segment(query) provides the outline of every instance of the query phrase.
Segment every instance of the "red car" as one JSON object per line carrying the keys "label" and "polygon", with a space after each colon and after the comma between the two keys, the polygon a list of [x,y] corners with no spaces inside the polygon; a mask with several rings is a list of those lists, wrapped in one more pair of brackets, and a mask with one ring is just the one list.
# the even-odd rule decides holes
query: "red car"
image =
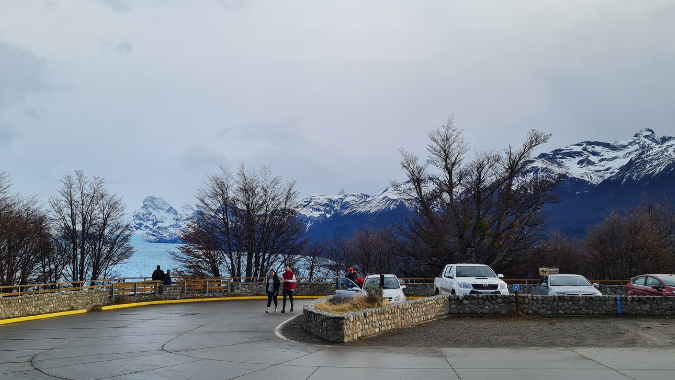
{"label": "red car", "polygon": [[631,278],[629,282],[626,286],[625,296],[675,296],[675,274],[646,274]]}

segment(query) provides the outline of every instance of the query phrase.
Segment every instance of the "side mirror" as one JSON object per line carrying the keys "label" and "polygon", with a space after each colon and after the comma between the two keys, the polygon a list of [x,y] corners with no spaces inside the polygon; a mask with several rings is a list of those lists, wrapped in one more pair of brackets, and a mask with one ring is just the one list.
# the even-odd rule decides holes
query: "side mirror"
{"label": "side mirror", "polygon": [[659,285],[652,285],[651,287],[656,290],[661,291],[661,286]]}
{"label": "side mirror", "polygon": [[401,285],[401,289],[405,289],[407,287],[405,285]]}
{"label": "side mirror", "polygon": [[451,275],[453,274],[448,274],[444,277],[449,278],[455,278]]}
{"label": "side mirror", "polygon": [[593,283],[593,285],[594,287],[599,289],[599,283]]}
{"label": "side mirror", "polygon": [[543,287],[546,287],[547,289],[548,285],[548,284],[545,283],[540,285]]}
{"label": "side mirror", "polygon": [[503,274],[498,274],[498,276],[497,277],[501,279],[504,278]]}

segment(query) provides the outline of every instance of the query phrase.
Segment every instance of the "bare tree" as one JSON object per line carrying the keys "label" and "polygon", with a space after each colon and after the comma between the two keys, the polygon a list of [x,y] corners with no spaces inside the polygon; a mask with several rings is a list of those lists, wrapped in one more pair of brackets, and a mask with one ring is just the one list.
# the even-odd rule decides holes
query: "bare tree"
{"label": "bare tree", "polygon": [[535,148],[547,142],[551,135],[532,129],[521,147],[517,148],[510,146],[500,152],[494,151],[479,153],[471,160],[465,159],[469,148],[461,136],[461,131],[454,126],[452,117],[446,123],[428,134],[430,142],[427,146],[429,157],[424,163],[414,154],[402,150],[401,165],[409,180],[404,184],[393,183],[394,187],[411,201],[412,211],[398,226],[404,252],[413,257],[418,276],[435,274],[446,264],[452,262],[485,263],[502,269],[507,268],[514,256],[531,248],[533,243],[540,235],[544,221],[539,213],[546,204],[559,201],[552,192],[564,176],[529,172],[529,166]]}
{"label": "bare tree", "polygon": [[109,194],[105,188],[103,179],[98,177],[87,178],[82,171],[77,170],[75,176],[67,175],[61,179],[62,187],[58,192],[58,196],[49,198],[52,220],[56,238],[60,245],[59,250],[67,256],[69,263],[66,269],[67,276],[74,281],[89,281],[94,282],[109,273],[113,266],[132,256],[134,250],[130,244],[131,232],[129,222],[124,220],[124,205],[117,195]]}
{"label": "bare tree", "polygon": [[325,246],[325,242],[321,240],[314,240],[306,244],[302,252],[302,257],[305,263],[303,268],[300,269],[300,275],[307,278],[311,281],[323,272],[329,261],[323,256],[326,249]]}
{"label": "bare tree", "polygon": [[638,206],[624,210],[623,215],[613,211],[599,224],[591,229],[586,237],[585,244],[590,256],[590,266],[594,276],[598,278],[613,279],[627,279],[641,273],[672,273],[675,269],[675,253],[673,249],[673,242],[675,238],[675,212],[668,202],[660,203],[647,199]]}
{"label": "bare tree", "polygon": [[365,275],[376,273],[394,273],[398,270],[397,250],[396,245],[392,243],[392,232],[390,228],[380,227],[370,227],[361,230],[357,230],[352,236],[345,240],[345,249],[353,260],[354,266],[358,267],[361,273]]}
{"label": "bare tree", "polygon": [[10,194],[11,181],[6,173],[0,173],[0,285],[22,285],[41,281],[43,272],[51,268],[42,260],[52,257],[52,242],[47,215],[41,209],[35,197],[23,197],[18,194]]}
{"label": "bare tree", "polygon": [[179,269],[187,274],[207,273],[219,277],[223,271],[234,277],[258,277],[264,275],[270,268],[283,262],[291,263],[302,250],[303,244],[304,227],[297,216],[297,212],[294,208],[297,196],[293,181],[284,183],[281,178],[273,175],[270,167],[263,167],[254,172],[247,171],[242,164],[235,174],[225,167],[221,167],[220,174],[209,175],[203,188],[197,189],[197,211],[196,216],[181,233],[181,240],[186,243],[174,256],[183,266]]}

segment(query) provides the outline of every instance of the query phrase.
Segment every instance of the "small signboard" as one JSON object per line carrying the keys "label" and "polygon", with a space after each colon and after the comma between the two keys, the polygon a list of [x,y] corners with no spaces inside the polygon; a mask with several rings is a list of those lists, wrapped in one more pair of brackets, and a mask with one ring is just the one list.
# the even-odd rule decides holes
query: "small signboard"
{"label": "small signboard", "polygon": [[550,275],[551,274],[559,274],[559,268],[539,268],[539,272],[540,276]]}
{"label": "small signboard", "polygon": [[520,290],[520,285],[518,284],[514,284],[513,287],[513,291],[515,292],[519,292]]}

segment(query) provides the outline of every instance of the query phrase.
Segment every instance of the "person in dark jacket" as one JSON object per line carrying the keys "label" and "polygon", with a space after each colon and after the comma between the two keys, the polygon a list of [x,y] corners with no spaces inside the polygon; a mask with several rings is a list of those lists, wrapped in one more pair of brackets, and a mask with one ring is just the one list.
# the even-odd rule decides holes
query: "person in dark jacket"
{"label": "person in dark jacket", "polygon": [[169,270],[167,270],[163,280],[163,285],[171,285],[172,281],[171,275],[171,271]]}
{"label": "person in dark jacket", "polygon": [[275,307],[274,312],[277,312],[277,300],[278,294],[280,287],[280,280],[275,271],[270,269],[270,273],[266,281],[266,289],[268,298],[267,305],[266,313],[269,313],[269,309],[272,301],[273,301]]}
{"label": "person in dark jacket", "polygon": [[152,280],[155,281],[164,281],[164,277],[165,275],[164,271],[160,269],[160,265],[157,265],[157,269],[152,273]]}
{"label": "person in dark jacket", "polygon": [[[349,267],[348,270],[348,272],[345,277],[346,278],[350,280],[355,284],[358,285],[358,277],[353,268],[354,267]],[[347,285],[350,286],[351,288],[351,285]]]}

